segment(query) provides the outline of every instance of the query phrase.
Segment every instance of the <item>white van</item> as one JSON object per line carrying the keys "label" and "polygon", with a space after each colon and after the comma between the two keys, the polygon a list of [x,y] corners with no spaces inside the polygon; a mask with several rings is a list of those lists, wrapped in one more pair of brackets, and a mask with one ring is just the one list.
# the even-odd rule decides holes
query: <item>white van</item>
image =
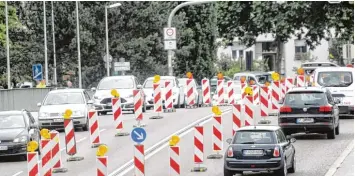
{"label": "white van", "polygon": [[354,116],[354,100],[355,86],[354,82],[355,76],[354,68],[344,67],[324,67],[322,68],[317,68],[314,72],[314,82],[315,86],[319,86],[326,87],[330,90],[332,94],[334,99],[340,99],[342,104],[339,104],[339,112],[341,116]]}

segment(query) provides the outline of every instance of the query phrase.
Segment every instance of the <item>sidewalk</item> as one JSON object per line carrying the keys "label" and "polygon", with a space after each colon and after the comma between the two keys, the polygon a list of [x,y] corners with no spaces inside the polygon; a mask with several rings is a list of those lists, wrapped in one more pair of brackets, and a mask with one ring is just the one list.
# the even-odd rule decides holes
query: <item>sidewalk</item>
{"label": "sidewalk", "polygon": [[355,175],[354,172],[354,149],[353,149],[348,156],[347,156],[334,175],[335,176],[353,176]]}

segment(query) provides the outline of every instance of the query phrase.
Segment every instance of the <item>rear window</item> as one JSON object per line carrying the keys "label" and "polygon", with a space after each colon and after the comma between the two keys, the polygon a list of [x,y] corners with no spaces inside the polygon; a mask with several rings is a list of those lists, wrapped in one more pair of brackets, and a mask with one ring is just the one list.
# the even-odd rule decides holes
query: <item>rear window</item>
{"label": "rear window", "polygon": [[314,105],[326,105],[327,103],[327,101],[326,94],[322,92],[315,92],[309,91],[311,92],[290,92],[286,94],[285,99],[285,105],[293,107],[297,106]]}
{"label": "rear window", "polygon": [[353,82],[353,79],[352,72],[348,71],[342,71],[334,72],[330,71],[328,72],[319,72],[317,81],[319,85],[326,87],[346,87],[350,86]]}
{"label": "rear window", "polygon": [[233,139],[233,144],[273,144],[275,143],[274,140],[273,132],[269,131],[238,131],[235,136],[234,141]]}

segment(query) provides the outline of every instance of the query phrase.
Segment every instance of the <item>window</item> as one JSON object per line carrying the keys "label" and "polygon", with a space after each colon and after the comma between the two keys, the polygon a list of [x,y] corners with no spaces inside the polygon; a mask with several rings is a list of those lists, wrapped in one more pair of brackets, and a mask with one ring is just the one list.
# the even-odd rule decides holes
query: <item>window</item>
{"label": "window", "polygon": [[239,58],[244,58],[244,51],[243,50],[239,50]]}
{"label": "window", "polygon": [[[174,79],[161,79],[160,82],[160,86],[161,88],[165,88],[165,83],[167,80],[172,82],[173,83],[173,87],[175,87],[175,84]],[[144,83],[143,87],[146,88],[153,88],[153,79],[149,79]]]}
{"label": "window", "polygon": [[98,89],[101,90],[121,89],[130,89],[134,88],[134,80],[131,78],[124,77],[120,77],[118,78],[113,78],[115,79],[109,78],[105,79],[100,82],[98,86]]}
{"label": "window", "polygon": [[86,101],[89,101],[91,99],[87,92],[85,91],[84,90],[84,94]]}
{"label": "window", "polygon": [[317,81],[320,86],[329,87],[349,87],[353,82],[352,72],[348,71],[340,71],[336,72],[334,71],[331,71],[327,72],[321,72],[318,74],[318,78]]}
{"label": "window", "polygon": [[4,115],[0,115],[0,129],[7,129],[20,128],[24,128],[26,127],[26,123],[24,119],[23,114],[2,114]]}
{"label": "window", "polygon": [[328,101],[326,96],[325,93],[321,92],[310,91],[308,92],[304,91],[301,92],[290,92],[286,94],[285,101],[285,105],[293,107],[295,107],[307,105],[326,105]]}
{"label": "window", "polygon": [[274,140],[272,133],[273,132],[267,131],[238,131],[235,136],[235,139],[233,140],[233,144],[273,144],[275,143]]}
{"label": "window", "polygon": [[29,117],[30,122],[31,124],[35,123],[35,119],[34,118],[30,112],[26,112],[28,117]]}
{"label": "window", "polygon": [[278,143],[283,143],[287,142],[286,138],[281,130],[277,130],[276,132],[275,130],[276,134]]}
{"label": "window", "polygon": [[232,59],[236,59],[237,57],[237,50],[232,50]]}
{"label": "window", "polygon": [[70,92],[72,93],[66,92],[62,92],[60,93],[49,93],[45,100],[44,105],[54,105],[71,104],[84,104],[84,100],[83,96],[81,92]]}
{"label": "window", "polygon": [[296,54],[301,53],[306,53],[307,51],[307,46],[295,46],[295,52]]}

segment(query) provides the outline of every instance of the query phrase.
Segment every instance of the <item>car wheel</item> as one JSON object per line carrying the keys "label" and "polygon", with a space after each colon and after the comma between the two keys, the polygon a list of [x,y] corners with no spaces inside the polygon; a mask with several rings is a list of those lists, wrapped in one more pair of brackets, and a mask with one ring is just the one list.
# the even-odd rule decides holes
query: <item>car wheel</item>
{"label": "car wheel", "polygon": [[86,124],[82,127],[83,131],[88,131],[89,127],[90,129],[89,125],[89,121],[87,117],[87,121]]}
{"label": "car wheel", "polygon": [[335,139],[336,131],[334,127],[333,130],[327,133],[327,138],[330,139]]}
{"label": "car wheel", "polygon": [[224,176],[231,176],[235,175],[235,173],[225,168],[224,169]]}
{"label": "car wheel", "polygon": [[279,170],[276,171],[276,175],[279,176],[286,176],[288,172],[287,166],[287,162],[285,157],[283,164],[283,168],[282,166]]}
{"label": "car wheel", "polygon": [[340,134],[340,123],[338,123],[338,125],[335,130],[335,134],[338,135]]}
{"label": "car wheel", "polygon": [[146,111],[146,106],[147,105],[143,104],[142,111],[144,114]]}
{"label": "car wheel", "polygon": [[177,105],[176,105],[173,107],[177,109],[180,108],[180,96],[178,96]]}
{"label": "car wheel", "polygon": [[185,96],[182,104],[181,103],[181,108],[185,108],[186,106],[185,102],[186,104],[186,100]]}
{"label": "car wheel", "polygon": [[292,163],[292,167],[288,169],[288,172],[291,173],[295,173],[296,169],[296,159],[295,152],[293,158]]}

